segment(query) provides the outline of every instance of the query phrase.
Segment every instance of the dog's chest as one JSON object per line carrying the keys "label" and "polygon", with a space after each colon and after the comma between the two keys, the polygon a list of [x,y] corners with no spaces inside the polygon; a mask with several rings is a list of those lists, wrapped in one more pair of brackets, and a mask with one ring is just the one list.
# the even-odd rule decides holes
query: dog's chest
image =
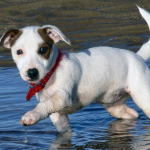
{"label": "dog's chest", "polygon": [[51,93],[47,91],[49,90],[44,89],[38,93],[36,93],[36,97],[39,102],[41,102],[49,98],[50,98],[51,94]]}

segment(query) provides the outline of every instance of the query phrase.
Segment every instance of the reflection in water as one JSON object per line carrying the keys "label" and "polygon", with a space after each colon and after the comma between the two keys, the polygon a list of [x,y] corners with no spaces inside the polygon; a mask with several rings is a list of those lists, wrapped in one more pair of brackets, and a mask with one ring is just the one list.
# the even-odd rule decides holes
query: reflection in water
{"label": "reflection in water", "polygon": [[108,131],[108,137],[107,135],[108,140],[107,143],[109,148],[113,147],[116,148],[120,148],[120,144],[122,148],[123,147],[127,149],[131,149],[132,147],[132,140],[134,136],[132,132],[133,130],[131,129],[135,128],[136,122],[138,121],[134,120],[119,120],[119,119],[115,121],[110,124],[110,127]]}
{"label": "reflection in water", "polygon": [[137,150],[149,150],[150,148],[150,120],[148,118],[140,120],[143,122],[143,126],[138,126],[138,130],[140,133],[140,134],[133,138],[133,143],[132,143],[134,148]]}
{"label": "reflection in water", "polygon": [[50,149],[61,149],[59,148],[64,149],[66,148],[67,149],[72,147],[73,145],[71,143],[72,133],[71,132],[67,132],[65,133],[57,133],[56,136],[55,140],[53,141],[51,147],[50,145]]}
{"label": "reflection in water", "polygon": [[[75,137],[74,133],[66,133],[62,134],[58,133],[56,136],[55,142],[54,140],[51,145],[50,148],[57,149],[68,149],[73,147],[76,148],[82,147],[82,148],[86,147],[94,149],[111,149],[112,147],[118,149],[132,149],[134,145],[135,148],[134,141],[134,130],[131,130],[135,128],[137,120],[123,120],[118,119],[116,120],[111,122],[109,126],[110,126],[109,129],[105,130],[104,133],[100,133],[103,131],[95,131],[99,134],[104,135],[99,137],[93,137],[95,138],[91,140],[87,139],[88,142],[84,145],[82,146],[73,146],[75,145],[71,143],[71,139]],[[88,135],[87,138],[89,138]]]}
{"label": "reflection in water", "polygon": [[[79,136],[74,134],[76,133],[65,133],[63,134],[57,133],[55,140],[52,143],[50,147],[50,149],[66,149],[77,148],[75,149],[82,148],[101,149],[110,149],[123,150],[121,149],[130,150],[134,150],[132,149],[141,150],[146,150],[150,148],[150,125],[145,127],[145,129],[148,129],[146,133],[143,135],[136,135],[136,132],[137,120],[126,120],[118,119],[116,120],[111,122],[109,125],[110,126],[107,130],[103,131],[95,131],[101,135],[100,137],[93,137],[95,138],[91,140],[87,139],[88,142],[84,145],[80,146],[75,146],[71,141],[73,140],[70,140]],[[89,138],[88,135],[87,138]]]}
{"label": "reflection in water", "polygon": [[[135,128],[137,120],[123,120],[118,119],[116,120],[111,122],[109,126],[110,126],[109,129],[105,130],[104,133],[100,133],[103,131],[95,131],[99,134],[105,134],[99,138],[100,137],[94,137],[94,139],[89,142],[85,143],[87,144],[82,146],[82,147],[86,147],[96,149],[108,149],[113,147],[114,148],[120,149],[121,148],[128,149],[132,149],[133,147],[134,133],[132,133],[132,129]],[[71,143],[71,139],[75,137],[75,133],[66,133],[62,134],[58,133],[56,136],[56,137],[55,141],[51,142],[53,143],[50,147],[50,148],[57,149],[66,149],[74,147],[73,143],[72,145]],[[75,146],[75,148],[79,148],[80,146]],[[89,141],[89,139],[86,140]],[[101,142],[98,142],[99,141]]]}

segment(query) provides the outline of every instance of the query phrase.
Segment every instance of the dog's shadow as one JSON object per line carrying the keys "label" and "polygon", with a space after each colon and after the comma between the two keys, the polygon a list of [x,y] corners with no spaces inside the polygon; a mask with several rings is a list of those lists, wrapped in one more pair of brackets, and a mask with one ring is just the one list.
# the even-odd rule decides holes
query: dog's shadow
{"label": "dog's shadow", "polygon": [[[129,131],[132,130],[136,125],[137,120],[130,120],[116,119],[116,120],[111,122],[109,125],[109,126],[108,130],[103,131],[104,133],[105,136],[101,137],[102,138],[95,137],[95,140],[93,141],[98,141],[94,143],[92,143],[93,140],[84,145],[86,148],[88,145],[92,145],[93,148],[98,146],[99,149],[104,148],[105,148],[113,147],[114,143],[116,148],[117,144],[118,144],[118,147],[120,147],[120,144],[127,145],[124,147],[129,148],[133,147],[132,146],[132,140],[134,139],[133,137],[134,135]],[[69,133],[57,133],[56,136],[55,140],[51,143],[50,149],[54,150],[61,149],[68,149],[73,148],[74,144],[72,144],[71,139],[76,136],[75,133],[71,132],[67,132]],[[102,131],[96,131],[101,133]],[[105,143],[104,141],[105,138]],[[89,139],[87,140],[89,141]]]}

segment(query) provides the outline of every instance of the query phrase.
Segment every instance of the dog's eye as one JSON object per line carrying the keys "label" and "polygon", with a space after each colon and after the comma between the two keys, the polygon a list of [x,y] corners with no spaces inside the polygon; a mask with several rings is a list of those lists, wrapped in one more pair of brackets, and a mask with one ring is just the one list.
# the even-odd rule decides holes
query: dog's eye
{"label": "dog's eye", "polygon": [[41,54],[45,54],[48,50],[48,47],[41,47],[39,50],[40,55]]}
{"label": "dog's eye", "polygon": [[18,51],[17,49],[17,55],[19,55],[23,54],[23,52],[20,48]]}

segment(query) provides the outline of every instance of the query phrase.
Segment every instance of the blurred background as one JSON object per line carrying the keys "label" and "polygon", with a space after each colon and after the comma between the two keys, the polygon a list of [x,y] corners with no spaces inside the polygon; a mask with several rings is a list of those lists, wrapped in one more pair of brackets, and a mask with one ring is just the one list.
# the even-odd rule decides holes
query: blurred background
{"label": "blurred background", "polygon": [[[91,47],[103,45],[111,46],[128,49],[135,51],[148,39],[144,37],[149,33],[147,25],[140,15],[136,6],[136,4],[145,9],[148,10],[150,9],[150,4],[149,0],[54,0],[56,1],[48,0],[12,0],[0,0],[0,34],[2,35],[7,29],[14,28],[20,29],[26,26],[33,26],[31,25],[40,26],[50,24],[54,25],[60,28],[65,35],[71,40],[72,46],[68,46],[64,43],[60,43],[58,44],[61,49],[69,51],[79,51]],[[14,65],[11,59],[10,52],[4,48],[0,48],[1,61],[0,66],[10,65]]]}

